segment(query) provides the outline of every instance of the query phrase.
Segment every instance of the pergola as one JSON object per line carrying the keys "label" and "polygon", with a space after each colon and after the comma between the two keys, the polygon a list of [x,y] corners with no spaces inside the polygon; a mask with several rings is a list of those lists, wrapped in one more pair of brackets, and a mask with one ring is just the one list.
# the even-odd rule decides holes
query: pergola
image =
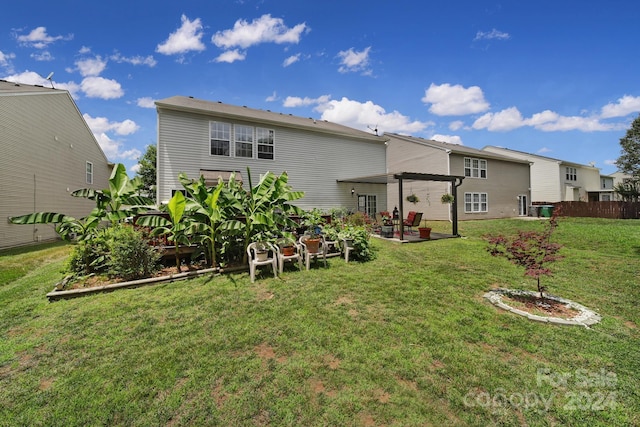
{"label": "pergola", "polygon": [[458,230],[457,189],[462,183],[464,176],[406,172],[401,172],[397,173],[393,173],[338,180],[338,182],[360,183],[379,184],[391,184],[397,182],[399,187],[399,228],[400,240],[404,240],[404,227],[403,220],[404,216],[403,205],[403,182],[408,181],[429,181],[450,182],[452,185],[452,195],[454,199],[451,207],[452,211],[452,235],[459,236]]}

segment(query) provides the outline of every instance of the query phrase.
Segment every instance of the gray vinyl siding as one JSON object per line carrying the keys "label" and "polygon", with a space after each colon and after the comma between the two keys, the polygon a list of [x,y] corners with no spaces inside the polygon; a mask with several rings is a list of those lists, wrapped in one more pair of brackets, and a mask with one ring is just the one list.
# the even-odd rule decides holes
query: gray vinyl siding
{"label": "gray vinyl siding", "polygon": [[[0,98],[0,145],[2,154],[0,158],[0,248],[24,245],[39,241],[52,240],[58,238],[53,225],[17,225],[8,223],[8,217],[43,211],[63,213],[78,218],[86,216],[94,206],[93,202],[70,196],[70,192],[82,188],[92,188],[101,189],[107,187],[111,169],[103,153],[69,95],[66,91],[48,91],[44,93],[1,93]],[[93,162],[93,185],[86,184],[86,161]]]}
{"label": "gray vinyl siding", "polygon": [[[464,158],[469,157],[482,159],[487,161],[487,178],[476,178],[466,177],[458,189],[458,217],[462,220],[515,217],[519,216],[518,201],[518,195],[525,195],[530,202],[529,185],[529,164],[483,157],[481,152],[476,156],[452,153],[450,157],[452,175],[464,176]],[[478,193],[487,193],[488,203],[488,212],[465,213],[464,196],[465,192]]]}
{"label": "gray vinyl siding", "polygon": [[[248,187],[247,167],[250,168],[253,186],[257,184],[261,174],[270,171],[278,175],[286,171],[293,190],[305,192],[305,197],[295,203],[305,209],[315,208],[326,209],[355,206],[357,198],[351,195],[351,187],[359,194],[375,194],[379,203],[386,204],[386,189],[384,185],[338,183],[336,180],[371,175],[386,173],[385,146],[384,141],[371,141],[270,124],[257,124],[251,121],[223,118],[208,114],[180,111],[158,107],[158,201],[170,200],[172,190],[182,189],[177,177],[181,171],[191,178],[197,178],[201,169],[218,170],[236,170],[241,172],[244,181]],[[274,160],[250,159],[210,155],[209,125],[211,121],[219,121],[235,125],[246,125],[274,130]]]}
{"label": "gray vinyl siding", "polygon": [[[446,150],[390,136],[387,153],[389,173],[410,172],[448,175],[449,171],[449,160]],[[423,212],[423,219],[434,220],[449,220],[449,205],[443,205],[440,201],[441,195],[450,191],[449,183],[428,181],[415,181],[403,183],[403,214],[405,218],[409,211]],[[387,189],[388,197],[388,203],[387,210],[390,212],[400,204],[398,184],[390,184]],[[421,200],[415,204],[407,201],[406,197],[413,193]]]}

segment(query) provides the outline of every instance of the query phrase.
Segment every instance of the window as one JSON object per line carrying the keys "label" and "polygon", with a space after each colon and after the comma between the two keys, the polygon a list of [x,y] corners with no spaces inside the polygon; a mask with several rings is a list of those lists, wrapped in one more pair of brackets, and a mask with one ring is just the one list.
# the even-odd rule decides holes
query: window
{"label": "window", "polygon": [[374,218],[377,211],[377,202],[376,195],[364,195],[360,194],[362,195],[358,195],[358,211],[366,213],[370,218]]}
{"label": "window", "polygon": [[256,128],[257,151],[258,159],[265,159],[274,160],[274,131],[269,129],[261,128]]}
{"label": "window", "polygon": [[566,176],[566,180],[569,181],[576,181],[577,179],[577,169],[573,167],[567,167],[565,168]]}
{"label": "window", "polygon": [[487,161],[485,160],[473,158],[464,158],[464,173],[465,177],[480,178],[487,179]]}
{"label": "window", "polygon": [[488,212],[488,197],[487,193],[464,193],[464,199],[465,203],[464,204],[465,213]]}
{"label": "window", "polygon": [[86,164],[86,183],[89,184],[93,184],[93,165],[92,163],[87,161]]}
{"label": "window", "polygon": [[226,156],[230,156],[231,124],[220,122],[210,122],[210,155]]}
{"label": "window", "polygon": [[270,129],[249,126],[245,125],[232,125],[228,123],[218,122],[210,122],[210,154],[214,155],[241,158],[274,160],[274,131]]}
{"label": "window", "polygon": [[253,127],[249,126],[239,125],[234,125],[235,143],[235,156],[238,157],[253,158]]}

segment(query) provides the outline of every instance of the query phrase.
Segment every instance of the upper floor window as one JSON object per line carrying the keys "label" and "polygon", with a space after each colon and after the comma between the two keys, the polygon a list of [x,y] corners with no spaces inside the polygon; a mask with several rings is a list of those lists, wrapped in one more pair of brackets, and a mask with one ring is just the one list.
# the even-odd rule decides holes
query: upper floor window
{"label": "upper floor window", "polygon": [[257,154],[259,159],[265,159],[274,160],[274,131],[269,129],[261,128],[256,128]]}
{"label": "upper floor window", "polygon": [[89,184],[93,184],[93,165],[92,163],[87,161],[86,164],[86,183]]}
{"label": "upper floor window", "polygon": [[230,156],[231,130],[231,124],[220,122],[210,122],[210,155]]}
{"label": "upper floor window", "polygon": [[249,126],[239,125],[234,125],[235,143],[235,156],[238,157],[253,158],[253,127]]}
{"label": "upper floor window", "polygon": [[465,177],[480,178],[487,178],[487,161],[482,159],[470,158],[464,157],[464,173]]}
{"label": "upper floor window", "polygon": [[488,212],[488,193],[475,193],[469,192],[464,194],[464,209],[465,213]]}
{"label": "upper floor window", "polygon": [[565,168],[566,180],[569,181],[576,181],[577,179],[577,169],[573,167],[567,167]]}
{"label": "upper floor window", "polygon": [[244,125],[232,125],[228,123],[220,122],[210,122],[210,154],[213,155],[242,158],[274,160],[274,130]]}

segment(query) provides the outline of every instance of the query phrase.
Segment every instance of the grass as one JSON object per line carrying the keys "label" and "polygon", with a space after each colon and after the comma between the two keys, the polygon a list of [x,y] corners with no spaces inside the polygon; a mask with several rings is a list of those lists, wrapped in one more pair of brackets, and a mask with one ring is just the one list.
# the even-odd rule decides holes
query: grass
{"label": "grass", "polygon": [[[0,253],[0,426],[161,425],[403,425],[581,425],[624,426],[640,424],[640,342],[638,328],[640,221],[562,219],[556,237],[566,258],[554,264],[555,277],[546,280],[550,293],[581,303],[603,314],[603,321],[591,329],[539,324],[499,310],[482,299],[483,293],[493,286],[535,288],[534,282],[504,259],[490,257],[481,236],[487,233],[509,233],[521,228],[540,226],[535,221],[501,220],[461,222],[460,231],[464,238],[403,245],[375,239],[376,261],[345,264],[342,259],[330,258],[327,270],[322,265],[300,273],[291,267],[277,280],[265,270],[252,285],[247,273],[216,276],[48,303],[45,297],[58,279],[68,248],[62,245]],[[434,231],[451,229],[448,223],[430,223]]]}

